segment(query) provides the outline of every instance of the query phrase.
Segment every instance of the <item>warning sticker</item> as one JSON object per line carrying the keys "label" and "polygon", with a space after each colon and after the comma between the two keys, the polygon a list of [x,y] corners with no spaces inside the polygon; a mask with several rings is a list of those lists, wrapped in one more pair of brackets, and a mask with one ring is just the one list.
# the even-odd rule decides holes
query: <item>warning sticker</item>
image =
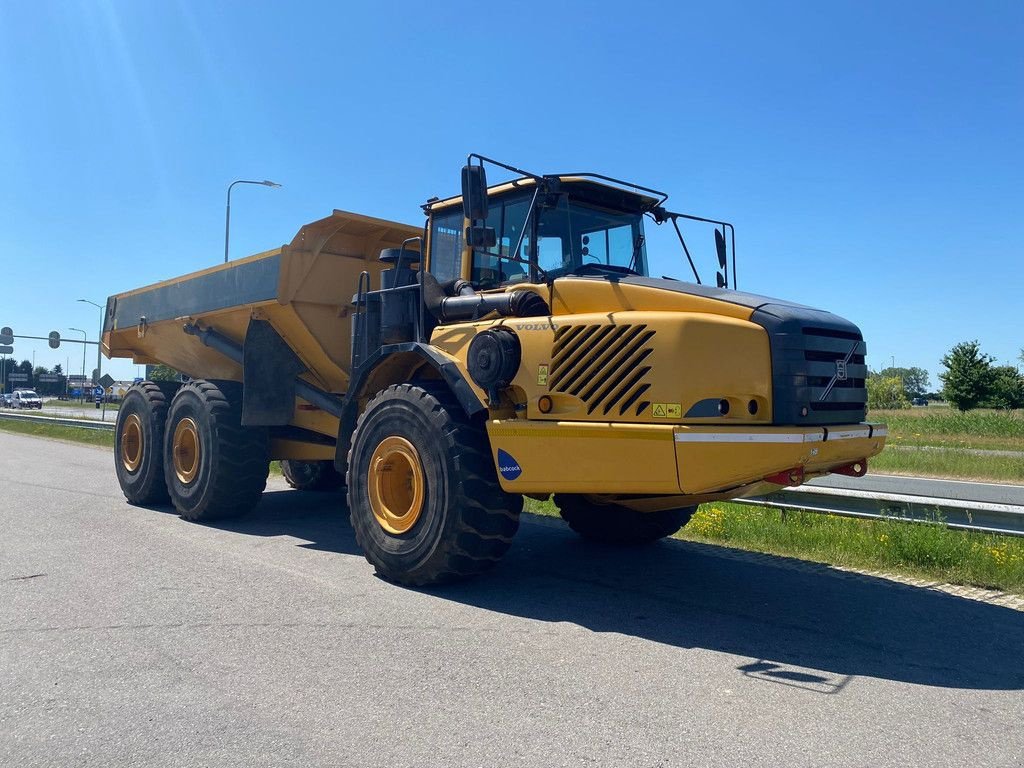
{"label": "warning sticker", "polygon": [[652,403],[652,415],[656,418],[681,418],[681,404],[677,403]]}
{"label": "warning sticker", "polygon": [[538,364],[537,383],[540,386],[546,386],[548,378],[548,368],[549,368],[547,364]]}

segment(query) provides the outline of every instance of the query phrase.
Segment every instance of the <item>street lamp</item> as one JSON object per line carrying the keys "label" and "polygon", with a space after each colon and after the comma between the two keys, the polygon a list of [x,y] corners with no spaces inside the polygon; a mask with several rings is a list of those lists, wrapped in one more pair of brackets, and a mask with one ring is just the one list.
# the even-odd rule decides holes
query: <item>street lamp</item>
{"label": "street lamp", "polygon": [[83,378],[82,385],[84,391],[84,386],[86,363],[86,348],[87,334],[85,330],[71,327],[69,327],[69,330],[83,333],[83,354],[82,377]]}
{"label": "street lamp", "polygon": [[[95,302],[81,298],[76,300],[76,301],[93,305],[94,306],[101,310],[101,320],[98,339],[102,339],[104,318],[105,312],[105,307]],[[99,379],[101,374],[101,361],[102,357],[101,352],[101,344],[97,343],[97,379]]]}
{"label": "street lamp", "polygon": [[225,230],[224,262],[228,263],[229,235],[230,228],[231,192],[232,188],[237,184],[247,184],[260,185],[275,188],[281,187],[280,184],[267,180],[260,181],[248,180],[236,180],[229,185],[227,191],[226,219]]}
{"label": "street lamp", "polygon": [[[88,299],[80,298],[76,302],[86,303],[98,308],[101,312],[101,321],[99,329],[97,347],[97,371],[96,376],[98,385],[102,372],[101,368],[102,358],[101,354],[103,329],[105,314],[105,307]],[[104,396],[103,401],[103,411],[101,415],[101,420],[105,419],[106,399]]]}

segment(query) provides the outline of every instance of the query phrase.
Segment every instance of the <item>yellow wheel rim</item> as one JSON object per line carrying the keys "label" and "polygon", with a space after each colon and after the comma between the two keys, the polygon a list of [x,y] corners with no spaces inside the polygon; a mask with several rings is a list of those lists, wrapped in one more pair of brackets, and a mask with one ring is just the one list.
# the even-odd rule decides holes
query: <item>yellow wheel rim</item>
{"label": "yellow wheel rim", "polygon": [[177,423],[174,431],[172,445],[173,463],[176,476],[182,483],[187,485],[193,481],[197,475],[200,463],[200,444],[197,425],[192,418],[185,418]]}
{"label": "yellow wheel rim", "polygon": [[144,439],[141,421],[138,415],[133,413],[126,418],[121,432],[120,455],[123,466],[129,472],[135,472],[141,463],[144,447]]}
{"label": "yellow wheel rim", "polygon": [[393,534],[401,534],[410,530],[418,520],[423,508],[425,482],[421,463],[417,451],[409,441],[402,437],[390,436],[381,441],[371,457],[368,473],[368,489],[370,506],[377,522],[386,531]]}

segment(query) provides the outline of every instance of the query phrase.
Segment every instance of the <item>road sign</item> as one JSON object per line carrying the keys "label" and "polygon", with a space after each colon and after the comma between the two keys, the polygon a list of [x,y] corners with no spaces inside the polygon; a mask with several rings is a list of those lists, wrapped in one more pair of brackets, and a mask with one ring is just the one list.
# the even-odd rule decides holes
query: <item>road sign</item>
{"label": "road sign", "polygon": [[75,388],[71,389],[70,393],[72,397],[80,397],[82,394],[82,390],[79,388]]}
{"label": "road sign", "polygon": [[115,379],[108,374],[104,374],[99,381],[100,385],[104,388],[109,388],[115,383]]}
{"label": "road sign", "polygon": [[49,347],[55,349],[59,347],[61,339],[60,334],[56,331],[51,331],[48,337],[48,341]]}
{"label": "road sign", "polygon": [[102,397],[104,391],[102,387],[96,387],[93,393],[95,397]]}
{"label": "road sign", "polygon": [[13,354],[14,350],[13,346],[5,345],[0,345],[0,354]]}
{"label": "road sign", "polygon": [[13,343],[13,332],[12,328],[4,326],[6,327],[0,328],[0,344],[8,345]]}
{"label": "road sign", "polygon": [[12,382],[28,382],[28,374],[20,373],[10,373],[7,378]]}
{"label": "road sign", "polygon": [[40,382],[59,382],[62,378],[58,375],[54,374],[41,374],[36,378]]}
{"label": "road sign", "polygon": [[69,374],[67,377],[70,382],[82,382],[87,378],[81,374]]}

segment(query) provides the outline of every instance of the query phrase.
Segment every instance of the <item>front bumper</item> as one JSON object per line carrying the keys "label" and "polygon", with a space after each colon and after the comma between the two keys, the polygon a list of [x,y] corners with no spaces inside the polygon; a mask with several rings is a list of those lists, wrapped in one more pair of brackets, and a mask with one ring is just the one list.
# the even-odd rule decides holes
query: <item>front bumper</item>
{"label": "front bumper", "polygon": [[746,494],[751,486],[764,484],[768,478],[797,468],[804,478],[827,473],[878,454],[883,449],[887,433],[886,425],[865,423],[819,427],[688,426],[510,420],[492,420],[486,424],[500,483],[506,491],[520,493],[650,494],[724,498]]}

